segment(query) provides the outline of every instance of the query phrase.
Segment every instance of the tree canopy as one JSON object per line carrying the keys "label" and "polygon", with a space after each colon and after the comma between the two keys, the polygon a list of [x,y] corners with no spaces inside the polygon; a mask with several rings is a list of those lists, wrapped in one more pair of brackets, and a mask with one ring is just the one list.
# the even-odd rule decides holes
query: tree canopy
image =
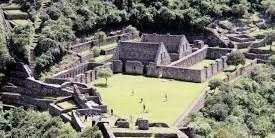
{"label": "tree canopy", "polygon": [[275,131],[274,120],[274,116],[275,110],[274,106],[275,92],[275,80],[273,76],[274,72],[274,67],[265,65],[257,67],[250,76],[244,77],[240,79],[232,84],[225,87],[218,87],[218,91],[213,95],[208,95],[206,100],[205,107],[203,108],[197,113],[192,117],[192,121],[187,125],[194,129],[194,136],[211,137],[224,137],[228,138],[235,137],[266,137],[271,133]]}
{"label": "tree canopy", "polygon": [[46,137],[53,138],[57,137],[64,138],[80,138],[78,137],[85,138],[101,138],[101,132],[97,129],[99,128],[88,128],[81,133],[76,132],[69,123],[66,123],[66,124],[62,122],[61,118],[57,117],[53,117],[47,112],[38,112],[31,109],[27,110],[25,110],[22,108],[15,108],[15,109],[3,111],[4,112],[0,112],[0,137]]}

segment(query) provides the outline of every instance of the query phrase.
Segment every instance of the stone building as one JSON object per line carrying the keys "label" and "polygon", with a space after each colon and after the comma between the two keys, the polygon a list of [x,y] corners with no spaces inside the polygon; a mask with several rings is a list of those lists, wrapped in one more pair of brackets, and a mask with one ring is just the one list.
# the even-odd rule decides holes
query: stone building
{"label": "stone building", "polygon": [[171,34],[163,35],[157,34],[153,33],[155,34],[143,34],[141,37],[141,42],[162,43],[160,42],[162,42],[166,48],[171,58],[171,61],[174,61],[179,59],[191,53],[191,49],[190,45],[188,41],[184,35],[169,35]]}
{"label": "stone building", "polygon": [[171,59],[169,54],[167,50],[162,42],[157,43],[153,42],[133,42],[121,41],[118,46],[116,50],[115,54],[113,58],[113,71],[116,72],[123,72],[131,74],[146,74],[147,70],[146,68],[150,63],[154,63],[158,65],[167,65],[171,63]]}

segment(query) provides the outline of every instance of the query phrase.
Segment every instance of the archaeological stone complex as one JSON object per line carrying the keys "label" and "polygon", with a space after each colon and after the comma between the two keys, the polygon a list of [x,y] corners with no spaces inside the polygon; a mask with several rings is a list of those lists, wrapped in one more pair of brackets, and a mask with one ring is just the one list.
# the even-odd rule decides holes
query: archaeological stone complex
{"label": "archaeological stone complex", "polygon": [[[172,35],[144,34],[139,41],[135,42],[124,41],[120,41],[116,50],[114,54],[113,61],[113,71],[116,73],[120,73],[135,74],[166,78],[177,79],[187,81],[198,82],[202,82],[227,68],[226,60],[228,55],[233,49],[227,48],[210,47],[206,46],[202,40],[196,40],[192,45],[188,42],[184,35]],[[216,61],[212,64],[202,69],[190,69],[189,67],[204,60],[205,59],[210,59]]]}
{"label": "archaeological stone complex", "polygon": [[[117,46],[107,53],[113,57],[109,60],[102,63],[89,62],[85,57],[82,57],[67,68],[55,74],[50,76],[43,81],[36,80],[30,68],[22,63],[18,64],[11,73],[9,81],[5,86],[1,88],[1,99],[4,105],[20,106],[29,107],[41,110],[47,110],[53,115],[61,117],[63,121],[71,123],[76,129],[81,131],[86,127],[83,121],[83,116],[88,117],[92,124],[97,124],[105,137],[126,136],[119,132],[112,132],[108,121],[106,121],[106,116],[109,112],[108,107],[104,102],[99,93],[95,88],[89,88],[86,84],[95,81],[98,77],[98,71],[103,68],[110,68],[115,73],[120,73],[149,76],[152,77],[173,79],[200,83],[205,81],[228,68],[227,61],[229,54],[236,49],[231,48],[211,47],[206,44],[201,40],[196,40],[190,43],[184,35],[156,34],[144,34],[139,37],[128,32],[125,34],[120,34],[106,38],[104,41],[89,40],[81,43],[75,44],[71,47],[72,52],[76,53],[90,49],[98,44],[102,45],[117,42]],[[191,107],[184,113],[184,117],[178,120],[179,123],[185,122],[192,112],[198,111],[203,105],[206,91],[204,90]],[[240,68],[228,75],[224,81],[228,81],[249,72],[258,61],[252,56],[253,61],[248,65]],[[147,131],[152,125],[148,120],[143,120],[137,125],[140,129],[138,134],[151,137]],[[116,126],[122,128],[129,128],[129,121],[121,119],[117,121]],[[213,62],[200,68],[192,68],[195,65],[205,60],[213,61]],[[168,137],[180,137],[179,132],[175,132],[168,134],[164,132],[157,135]],[[250,53],[256,53],[267,54],[265,50],[250,49]],[[130,130],[128,137],[133,136]]]}

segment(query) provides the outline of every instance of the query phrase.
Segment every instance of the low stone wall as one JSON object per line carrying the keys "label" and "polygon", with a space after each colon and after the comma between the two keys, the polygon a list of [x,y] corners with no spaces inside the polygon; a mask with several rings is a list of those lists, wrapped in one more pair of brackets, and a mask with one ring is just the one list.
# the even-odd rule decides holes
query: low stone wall
{"label": "low stone wall", "polygon": [[255,59],[268,60],[271,55],[272,54],[258,54],[252,53],[244,52],[245,57],[249,59]]}
{"label": "low stone wall", "polygon": [[85,126],[82,122],[78,116],[75,111],[72,111],[71,119],[72,117],[71,122],[72,126],[78,131],[83,131],[85,128]]}
{"label": "low stone wall", "polygon": [[208,59],[215,60],[221,58],[222,56],[226,56],[228,54],[226,53],[231,53],[233,49],[231,48],[227,48],[213,47],[208,47],[207,51],[207,55],[206,58]]}
{"label": "low stone wall", "polygon": [[266,44],[270,41],[268,36],[263,36],[265,37],[261,39],[254,42],[251,42],[253,43],[249,46],[252,48],[256,48],[265,46],[265,44]]}
{"label": "low stone wall", "polygon": [[111,130],[111,129],[108,123],[104,122],[99,122],[97,125],[101,131],[104,137],[105,138],[115,138],[115,136]]}
{"label": "low stone wall", "polygon": [[13,14],[10,14],[6,11],[4,11],[4,13],[6,20],[25,20],[29,19],[29,17],[28,13]]}
{"label": "low stone wall", "polygon": [[156,138],[178,138],[178,136],[176,132],[175,133],[167,132],[163,131],[163,132],[154,133],[153,131],[142,131],[134,132],[131,130],[132,131],[127,131],[121,132],[123,131],[118,132],[114,132],[114,135],[117,137],[133,137],[131,138],[138,137],[150,137],[154,136]]}
{"label": "low stone wall", "polygon": [[188,109],[183,112],[177,119],[174,124],[177,128],[181,127],[186,124],[190,120],[190,116],[195,113],[199,111],[202,107],[203,109],[206,99],[205,100],[206,96],[206,95],[209,90],[209,88],[205,88],[207,89],[202,90],[198,97],[194,100],[190,106],[188,106]]}
{"label": "low stone wall", "polygon": [[55,99],[45,99],[31,96],[17,93],[2,93],[2,99],[3,103],[8,104],[23,106],[27,106],[30,107],[32,106],[38,109],[43,110],[47,110],[49,108],[49,104],[55,101]]}
{"label": "low stone wall", "polygon": [[111,65],[109,64],[90,63],[89,63],[85,63],[75,67],[65,70],[54,75],[53,76],[52,78],[48,78],[47,77],[46,82],[50,83],[59,84],[67,80],[73,82],[77,82],[86,84],[90,82],[95,80],[97,77],[97,71],[101,68],[107,67],[111,67]]}
{"label": "low stone wall", "polygon": [[188,67],[193,65],[205,59],[207,55],[207,52],[208,46],[203,47],[205,48],[200,49],[193,53],[176,61],[171,63],[170,65],[169,63],[169,66],[182,67]]}
{"label": "low stone wall", "polygon": [[24,82],[25,86],[24,87],[29,90],[34,94],[42,96],[67,96],[71,95],[71,94],[63,92],[62,93],[61,87],[60,85],[56,85],[44,83],[40,81],[36,80],[32,78],[27,78]]}
{"label": "low stone wall", "polygon": [[260,54],[270,54],[271,52],[271,50],[266,50],[255,48],[250,48],[249,51],[249,53]]}
{"label": "low stone wall", "polygon": [[124,33],[126,34],[117,35],[108,37],[102,40],[92,40],[85,42],[79,43],[72,46],[71,45],[71,50],[78,53],[89,50],[90,49],[95,46],[101,46],[110,44],[118,42],[120,40],[127,40],[134,39],[139,37],[138,35],[134,35],[129,33]]}
{"label": "low stone wall", "polygon": [[255,65],[259,62],[258,61],[257,59],[254,59],[249,65],[239,68],[227,76],[228,77],[223,80],[225,81],[229,81],[234,79],[240,76],[250,73],[253,68],[254,70]]}
{"label": "low stone wall", "polygon": [[256,39],[247,35],[241,34],[243,35],[239,35],[229,36],[227,37],[232,41],[243,43],[246,42],[251,42],[256,40]]}

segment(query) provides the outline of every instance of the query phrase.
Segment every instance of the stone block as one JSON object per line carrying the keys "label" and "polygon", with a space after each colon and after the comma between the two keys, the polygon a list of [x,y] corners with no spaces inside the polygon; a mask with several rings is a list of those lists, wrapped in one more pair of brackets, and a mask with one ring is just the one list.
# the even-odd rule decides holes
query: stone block
{"label": "stone block", "polygon": [[138,129],[141,130],[148,130],[149,128],[149,120],[144,119],[140,119],[137,123]]}
{"label": "stone block", "polygon": [[116,124],[117,122],[116,126],[119,128],[129,128],[129,122],[125,121],[117,121]]}
{"label": "stone block", "polygon": [[113,72],[116,73],[121,73],[122,72],[123,64],[120,60],[113,60]]}

